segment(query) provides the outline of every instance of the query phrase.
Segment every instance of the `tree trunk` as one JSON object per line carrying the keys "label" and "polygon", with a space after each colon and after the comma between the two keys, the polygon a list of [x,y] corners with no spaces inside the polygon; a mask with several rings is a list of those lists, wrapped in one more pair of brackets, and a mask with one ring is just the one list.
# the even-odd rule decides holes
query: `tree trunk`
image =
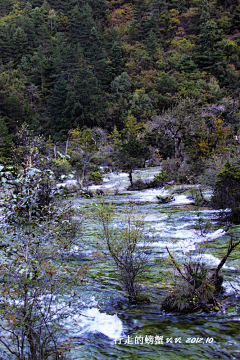
{"label": "tree trunk", "polygon": [[[68,149],[69,139],[69,135],[66,142],[65,153],[65,155],[67,155]],[[66,160],[66,157],[65,158]]]}
{"label": "tree trunk", "polygon": [[133,183],[132,172],[134,170],[130,169],[128,175],[129,175],[129,179],[131,186],[132,187],[133,187]]}
{"label": "tree trunk", "polygon": [[31,356],[31,360],[38,360],[37,356],[35,343],[33,335],[32,330],[30,329],[27,335],[28,341],[29,341],[30,349]]}
{"label": "tree trunk", "polygon": [[212,280],[216,288],[216,292],[220,292],[221,291],[221,287],[223,280],[222,276],[219,275],[219,272],[226,262],[228,258],[232,252],[240,243],[240,241],[238,241],[235,243],[233,243],[232,235],[228,246],[228,250],[226,254],[222,259],[215,270],[211,277]]}
{"label": "tree trunk", "polygon": [[184,158],[183,157],[182,152],[180,146],[181,142],[181,138],[178,137],[174,139],[175,151],[175,158],[180,160],[180,162],[182,162]]}

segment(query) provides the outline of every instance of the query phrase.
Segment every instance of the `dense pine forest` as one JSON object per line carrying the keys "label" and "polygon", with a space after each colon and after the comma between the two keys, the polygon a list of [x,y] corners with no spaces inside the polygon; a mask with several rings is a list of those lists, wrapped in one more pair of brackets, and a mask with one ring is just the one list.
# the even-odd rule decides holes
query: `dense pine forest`
{"label": "dense pine forest", "polygon": [[[69,130],[77,127],[82,128],[100,127],[111,133],[115,127],[119,132],[125,127],[127,117],[132,116],[145,128],[144,135],[149,144],[159,148],[164,147],[149,123],[164,112],[178,104],[181,100],[189,97],[195,101],[194,108],[211,104],[219,105],[223,101],[219,112],[225,127],[235,121],[234,133],[236,136],[237,126],[235,117],[237,106],[233,109],[238,94],[240,59],[239,43],[240,39],[240,1],[217,1],[197,0],[187,1],[141,0],[135,1],[113,0],[86,0],[45,1],[39,0],[2,0],[0,6],[0,102],[1,156],[6,157],[17,129],[26,122],[36,134],[50,135],[54,142],[67,140]],[[211,124],[201,124],[205,128],[190,132],[201,137],[206,131],[210,131]],[[173,151],[170,140],[168,155]],[[166,155],[161,148],[162,156]]]}

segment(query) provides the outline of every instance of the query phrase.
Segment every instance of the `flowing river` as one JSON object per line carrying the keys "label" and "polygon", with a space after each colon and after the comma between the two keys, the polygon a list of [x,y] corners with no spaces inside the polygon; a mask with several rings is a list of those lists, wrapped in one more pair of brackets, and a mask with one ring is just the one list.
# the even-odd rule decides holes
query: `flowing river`
{"label": "flowing river", "polygon": [[[238,301],[240,288],[239,265],[239,249],[234,252],[223,268],[225,292],[221,299],[221,311],[210,314],[201,313],[184,315],[166,314],[161,311],[161,301],[171,290],[174,280],[174,272],[166,251],[166,245],[180,261],[186,259],[197,260],[205,263],[210,271],[214,269],[227,250],[229,236],[218,222],[219,212],[206,207],[198,208],[194,205],[191,196],[192,186],[172,186],[167,189],[154,189],[138,191],[127,191],[128,177],[126,173],[113,173],[104,175],[104,183],[100,186],[92,186],[90,190],[102,189],[107,194],[106,200],[115,204],[116,219],[120,216],[126,203],[130,201],[135,203],[135,215],[144,219],[146,226],[150,229],[149,238],[153,247],[149,269],[143,281],[146,293],[150,296],[152,302],[133,306],[129,305],[116,276],[114,264],[108,254],[103,240],[98,236],[100,225],[91,216],[83,225],[82,248],[75,247],[72,251],[72,260],[78,265],[88,265],[90,279],[81,293],[81,300],[87,302],[80,315],[74,315],[65,321],[65,325],[69,332],[72,359],[155,359],[240,359],[240,310]],[[155,174],[159,173],[159,167],[134,171],[134,179],[152,180]],[[77,198],[73,206],[87,209],[95,199]],[[169,204],[159,204],[156,195],[166,196],[171,193],[174,197]],[[209,228],[203,233],[196,229],[196,224],[207,224]],[[236,226],[233,230],[236,236],[240,233],[240,227]],[[205,191],[205,196],[210,197],[210,191]]]}
{"label": "flowing river", "polygon": [[[101,226],[97,221],[92,210],[92,205],[96,202],[96,198],[75,197],[72,205],[87,214],[79,234],[80,246],[74,246],[66,256],[66,261],[77,267],[88,266],[87,282],[73,289],[79,296],[79,303],[70,304],[71,315],[62,321],[68,335],[63,339],[67,349],[66,357],[74,360],[96,360],[123,359],[149,360],[212,359],[240,359],[240,308],[239,304],[240,284],[240,249],[235,250],[222,269],[225,291],[220,300],[222,306],[220,311],[208,314],[202,312],[191,314],[170,314],[161,310],[161,302],[172,290],[176,279],[176,275],[166,249],[167,246],[178,262],[191,261],[205,263],[209,271],[213,271],[227,252],[229,237],[219,219],[220,212],[207,207],[198,207],[194,205],[193,191],[198,186],[170,185],[164,188],[135,191],[128,191],[129,182],[127,173],[110,173],[104,175],[103,184],[97,186],[93,185],[88,190],[94,191],[101,190],[105,193],[105,201],[115,204],[114,226],[118,227],[125,207],[128,202],[134,203],[134,215],[145,223],[145,234],[147,241],[151,246],[147,271],[141,280],[142,292],[151,301],[135,305],[129,305],[126,295],[121,288],[113,261],[109,255],[101,233]],[[133,180],[151,181],[160,171],[159,167],[134,171]],[[236,240],[240,235],[240,225],[230,229]],[[157,196],[162,197],[171,196],[171,201],[166,204],[159,203]],[[204,190],[204,195],[206,199],[211,197],[211,190]]]}
{"label": "flowing river", "polygon": [[[79,236],[81,246],[73,247],[65,259],[77,267],[88,266],[87,282],[75,289],[79,296],[79,304],[72,304],[72,315],[62,321],[67,333],[67,342],[70,359],[81,360],[134,359],[138,360],[223,359],[240,359],[240,309],[239,305],[240,283],[240,250],[236,249],[222,269],[225,291],[220,300],[222,306],[220,311],[211,314],[199,313],[182,315],[165,313],[161,308],[161,301],[172,291],[176,275],[166,249],[166,245],[177,260],[181,262],[190,260],[205,263],[209,271],[213,271],[227,251],[229,238],[219,220],[219,212],[206,207],[196,207],[192,196],[193,186],[178,186],[170,185],[165,188],[130,191],[126,190],[129,185],[127,173],[112,173],[104,175],[103,185],[89,187],[90,191],[103,190],[106,196],[105,201],[115,204],[115,221],[117,227],[126,204],[134,202],[135,216],[145,222],[146,236],[152,248],[147,273],[142,279],[143,293],[149,297],[152,302],[129,306],[127,298],[120,285],[113,262],[107,251],[106,245],[100,234],[100,225],[93,216],[92,205],[97,199],[80,197],[75,198],[73,206],[88,213]],[[134,171],[133,178],[149,181],[160,172],[160,167]],[[172,195],[172,200],[166,204],[160,204],[156,196],[167,196]],[[240,226],[235,226],[232,230],[236,239],[240,237]],[[212,191],[204,190],[204,196],[209,199]]]}

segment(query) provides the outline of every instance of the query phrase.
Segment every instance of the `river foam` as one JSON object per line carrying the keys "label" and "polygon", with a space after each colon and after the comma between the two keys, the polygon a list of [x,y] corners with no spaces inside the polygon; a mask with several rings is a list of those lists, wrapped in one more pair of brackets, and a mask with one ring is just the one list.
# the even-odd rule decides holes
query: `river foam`
{"label": "river foam", "polygon": [[211,241],[216,239],[226,234],[226,233],[223,229],[219,229],[211,233],[201,234],[201,232],[197,230],[189,228],[190,223],[184,224],[176,228],[170,226],[166,226],[165,222],[160,222],[152,227],[155,231],[153,237],[160,237],[160,241],[154,241],[151,243],[149,243],[149,246],[156,247],[164,248],[168,247],[170,249],[184,253],[191,251],[195,251],[197,249],[197,245],[205,241]]}
{"label": "river foam", "polygon": [[123,336],[124,330],[122,321],[118,318],[117,314],[109,315],[103,312],[100,312],[98,308],[94,307],[90,308],[83,309],[80,313],[69,317],[63,321],[64,328],[68,330],[70,336],[80,336],[86,333],[100,333],[112,339],[119,339]]}

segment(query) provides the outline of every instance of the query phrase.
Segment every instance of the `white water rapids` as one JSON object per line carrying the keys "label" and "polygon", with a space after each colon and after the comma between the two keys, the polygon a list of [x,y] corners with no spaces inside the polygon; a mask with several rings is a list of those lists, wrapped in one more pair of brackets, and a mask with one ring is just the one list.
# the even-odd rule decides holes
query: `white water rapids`
{"label": "white water rapids", "polygon": [[[212,242],[225,236],[225,231],[220,228],[212,228],[203,233],[193,227],[200,215],[205,219],[217,219],[218,211],[209,209],[203,209],[198,211],[189,211],[185,206],[192,205],[194,201],[190,194],[186,192],[191,190],[195,186],[177,186],[173,187],[168,190],[164,188],[150,189],[139,191],[129,191],[127,189],[130,184],[127,173],[108,173],[103,175],[103,183],[100,185],[93,185],[87,188],[92,191],[101,190],[108,196],[113,203],[117,204],[121,208],[122,204],[129,202],[135,202],[137,207],[144,219],[146,226],[153,230],[153,237],[151,245],[159,258],[166,256],[166,246],[176,254],[185,257],[191,251],[191,261],[199,261],[212,268],[216,267],[220,262],[219,258],[207,252],[202,252],[198,254],[197,249],[202,242]],[[80,315],[75,314],[64,320],[64,325],[72,336],[79,336],[86,333],[97,333],[102,334],[111,339],[117,339],[122,337],[124,333],[124,328],[123,323],[116,314],[110,315],[102,311],[95,306],[90,308],[86,308],[82,310]],[[144,181],[149,182],[161,171],[160,167],[146,169],[133,171],[133,180],[141,179]],[[157,196],[165,197],[173,194],[173,200],[167,204],[158,204]],[[229,281],[225,281],[226,293],[231,293],[236,289],[240,289],[240,285],[236,281],[234,289]],[[72,254],[80,253],[82,250],[77,247],[72,249]],[[224,268],[230,270],[234,270],[234,267],[225,264]],[[205,196],[210,199],[211,193],[208,189]],[[185,190],[184,194],[178,191],[180,188]],[[72,179],[70,184],[75,185]]]}
{"label": "white water rapids", "polygon": [[[196,212],[189,215],[185,209],[185,215],[181,217],[181,214],[177,215],[172,219],[167,210],[169,208],[173,208],[193,204],[193,200],[187,194],[174,194],[174,198],[169,204],[159,205],[157,206],[164,208],[165,212],[153,210],[151,206],[156,206],[157,202],[157,196],[166,196],[171,195],[171,191],[164,188],[141,190],[143,191],[132,191],[126,190],[130,184],[127,173],[109,173],[103,175],[103,183],[100,185],[91,185],[88,190],[95,191],[100,189],[110,196],[112,201],[116,203],[132,201],[138,204],[148,204],[148,212],[144,214],[144,221],[154,232],[154,241],[150,245],[156,249],[156,252],[158,248],[162,253],[158,255],[162,257],[166,255],[166,245],[171,250],[179,253],[183,255],[190,251],[195,251],[200,243],[208,241],[210,242],[225,235],[224,229],[212,229],[203,234],[193,228],[193,224],[197,218]],[[105,313],[101,313],[98,308],[84,310],[86,317],[80,316],[73,317],[73,322],[78,324],[74,331],[75,334],[81,334],[85,332],[101,333],[111,338],[120,338],[123,333],[123,322],[115,315],[109,315]],[[133,172],[133,180],[141,179],[144,181],[150,181],[162,170],[158,166],[157,168],[144,169]],[[219,264],[220,259],[211,254],[205,253],[198,255],[192,255],[192,260],[197,260],[203,262],[208,266],[213,267]],[[217,216],[217,211],[207,209],[203,211],[203,215],[207,218]],[[226,265],[223,268],[230,269],[235,269]],[[72,327],[69,320],[68,326]],[[190,190],[193,186],[187,186]],[[207,195],[209,196],[209,190]]]}

